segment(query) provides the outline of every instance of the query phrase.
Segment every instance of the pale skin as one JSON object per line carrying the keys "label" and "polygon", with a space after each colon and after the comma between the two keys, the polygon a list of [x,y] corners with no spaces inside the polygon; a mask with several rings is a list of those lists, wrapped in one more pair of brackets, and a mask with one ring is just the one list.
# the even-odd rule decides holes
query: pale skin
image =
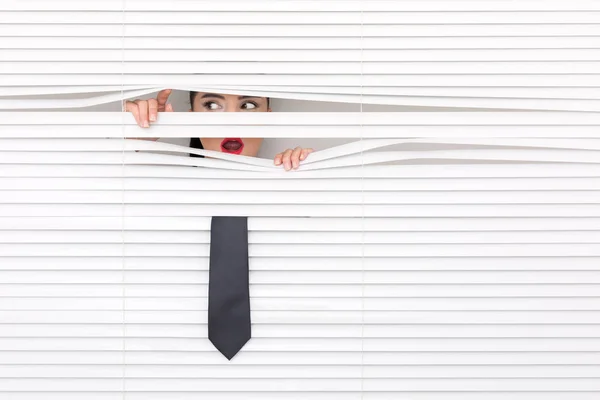
{"label": "pale skin", "polygon": [[[244,96],[199,92],[194,99],[190,112],[270,112],[273,110],[268,106],[267,97]],[[143,128],[148,128],[150,124],[157,121],[159,112],[173,112],[172,104],[168,103],[168,98],[172,91],[170,88],[158,92],[156,99],[127,101],[124,106],[125,110],[132,113],[139,126]],[[285,170],[297,169],[302,161],[306,159],[313,149],[297,147],[293,149],[287,149],[274,157],[274,166],[282,165]],[[243,138],[244,146],[240,154],[253,157],[257,155],[263,140],[262,138]],[[204,149],[218,151],[223,151],[220,144],[224,138],[200,138]],[[156,140],[159,138],[130,138],[134,139]]]}

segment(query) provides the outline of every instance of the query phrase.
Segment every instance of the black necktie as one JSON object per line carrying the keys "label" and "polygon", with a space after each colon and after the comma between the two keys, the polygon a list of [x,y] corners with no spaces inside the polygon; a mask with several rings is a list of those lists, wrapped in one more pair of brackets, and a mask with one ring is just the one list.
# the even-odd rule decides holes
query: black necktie
{"label": "black necktie", "polygon": [[211,222],[210,258],[209,269],[208,318],[208,338],[222,354],[230,360],[244,345],[251,338],[250,304],[249,295],[249,271],[247,217],[214,216]]}

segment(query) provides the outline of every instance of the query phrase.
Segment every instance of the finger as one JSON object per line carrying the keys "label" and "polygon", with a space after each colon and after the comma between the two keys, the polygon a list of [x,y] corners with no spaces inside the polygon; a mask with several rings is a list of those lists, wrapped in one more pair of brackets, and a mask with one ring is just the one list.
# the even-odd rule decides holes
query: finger
{"label": "finger", "polygon": [[154,123],[157,119],[158,107],[158,103],[156,99],[149,99],[148,101],[149,115],[149,120]]}
{"label": "finger", "polygon": [[167,104],[165,108],[165,111],[168,112],[173,112],[173,109],[172,104]]}
{"label": "finger", "polygon": [[293,151],[291,157],[292,164],[294,169],[297,169],[299,166],[299,159],[302,151],[302,147],[296,147]]}
{"label": "finger", "polygon": [[274,164],[277,165],[281,165],[282,161],[282,157],[283,157],[282,153],[280,153],[276,155],[274,159]]}
{"label": "finger", "polygon": [[135,119],[137,124],[141,126],[140,118],[139,113],[139,108],[137,104],[133,102],[129,101],[127,101],[125,107],[125,111],[131,112],[133,115]]}
{"label": "finger", "polygon": [[289,171],[291,168],[291,155],[293,151],[292,149],[287,149],[284,153],[282,159],[283,164],[286,171]]}
{"label": "finger", "polygon": [[300,158],[300,160],[305,160],[308,155],[312,152],[315,151],[311,148],[304,148],[302,151]]}
{"label": "finger", "polygon": [[171,89],[164,89],[158,93],[156,98],[159,110],[160,111],[165,111],[165,106],[170,95],[172,91]]}
{"label": "finger", "polygon": [[142,128],[143,127],[149,127],[148,112],[148,102],[145,100],[140,100],[136,103],[138,104],[140,120]]}

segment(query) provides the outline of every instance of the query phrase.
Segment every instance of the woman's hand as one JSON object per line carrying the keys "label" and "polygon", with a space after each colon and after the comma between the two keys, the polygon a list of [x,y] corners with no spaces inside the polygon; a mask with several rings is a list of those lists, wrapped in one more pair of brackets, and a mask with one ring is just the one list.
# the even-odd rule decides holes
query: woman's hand
{"label": "woman's hand", "polygon": [[307,148],[297,147],[294,149],[288,149],[283,152],[276,155],[274,159],[274,165],[283,165],[286,171],[288,171],[293,168],[294,169],[298,168],[301,161],[305,160],[310,153],[314,151],[312,148]]}
{"label": "woman's hand", "polygon": [[[124,110],[132,113],[138,125],[143,128],[148,128],[151,122],[155,122],[157,119],[158,112],[173,112],[172,104],[167,104],[168,98],[172,91],[171,89],[167,89],[160,91],[155,99],[126,101],[124,105]],[[160,138],[130,138],[129,139],[157,140]]]}

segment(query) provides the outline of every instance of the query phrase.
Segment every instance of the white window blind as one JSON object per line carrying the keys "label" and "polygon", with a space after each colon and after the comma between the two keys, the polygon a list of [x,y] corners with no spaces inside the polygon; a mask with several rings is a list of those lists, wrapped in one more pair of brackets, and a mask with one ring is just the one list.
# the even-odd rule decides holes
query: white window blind
{"label": "white window blind", "polygon": [[[500,399],[595,400],[600,394],[600,268],[600,116],[598,110],[600,3],[596,1],[198,1],[54,1],[0,0],[0,301],[0,399],[21,400],[45,399],[384,400]],[[249,215],[250,287],[253,337],[235,358],[228,362],[207,340],[207,296],[210,216]],[[154,93],[163,88],[269,96],[274,98],[355,104],[356,112],[164,113],[150,129],[142,131],[127,112],[90,112],[90,107]],[[170,143],[123,139],[130,137],[190,138],[201,137],[263,137],[267,139],[349,139],[347,144],[317,150],[294,172],[284,172],[269,159],[210,153]],[[366,110],[380,105],[432,107],[409,112]],[[190,151],[214,158],[189,158]]]}

